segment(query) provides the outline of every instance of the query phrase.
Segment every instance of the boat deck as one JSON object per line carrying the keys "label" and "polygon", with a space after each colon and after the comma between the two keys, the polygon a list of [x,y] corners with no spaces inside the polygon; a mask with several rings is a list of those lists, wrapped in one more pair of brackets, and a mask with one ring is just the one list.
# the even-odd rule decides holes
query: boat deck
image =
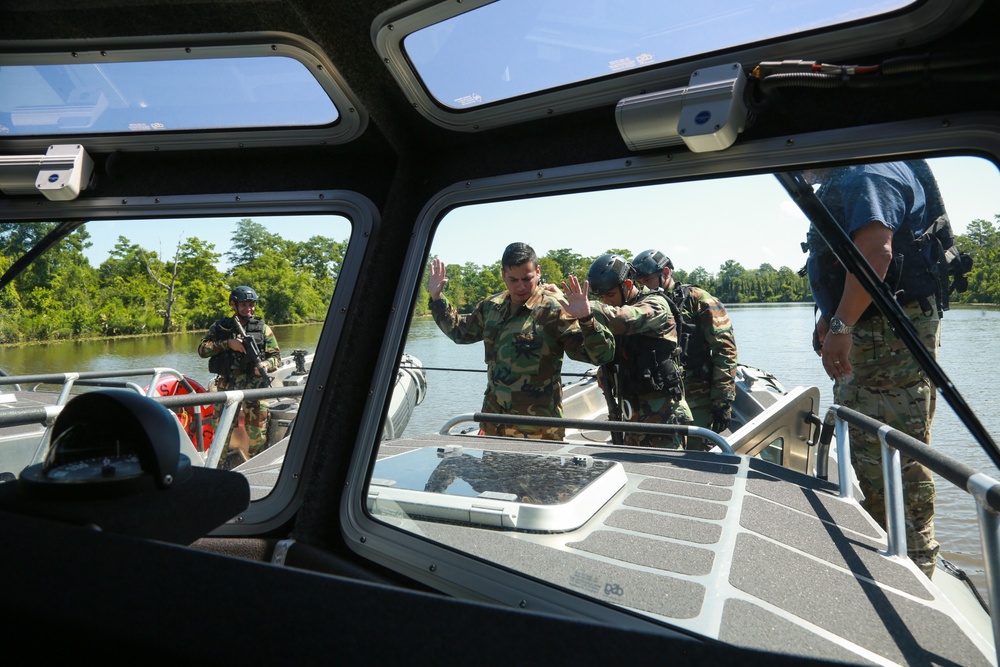
{"label": "boat deck", "polygon": [[581,528],[563,533],[518,532],[429,520],[393,518],[391,511],[380,519],[417,530],[425,537],[600,600],[638,610],[695,633],[746,647],[846,662],[984,665],[993,664],[994,648],[907,559],[887,557],[885,534],[855,500],[839,499],[835,485],[757,459],[698,452],[653,452],[639,449],[437,435],[382,443],[380,458],[420,448],[462,444],[467,448],[572,456],[583,455],[620,462],[627,475],[627,484]]}

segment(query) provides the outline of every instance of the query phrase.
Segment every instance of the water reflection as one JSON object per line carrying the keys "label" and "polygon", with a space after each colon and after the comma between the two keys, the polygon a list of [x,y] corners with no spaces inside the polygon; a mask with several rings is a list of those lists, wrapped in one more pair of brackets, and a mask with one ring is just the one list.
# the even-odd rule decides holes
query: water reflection
{"label": "water reflection", "polygon": [[[205,332],[197,332],[99,340],[72,341],[0,347],[0,368],[11,374],[40,374],[91,371],[101,371],[161,367],[172,368],[206,386],[213,376],[207,369],[207,361],[198,356],[197,347]],[[291,351],[300,347],[314,352],[323,324],[273,326],[283,357],[291,358]]]}

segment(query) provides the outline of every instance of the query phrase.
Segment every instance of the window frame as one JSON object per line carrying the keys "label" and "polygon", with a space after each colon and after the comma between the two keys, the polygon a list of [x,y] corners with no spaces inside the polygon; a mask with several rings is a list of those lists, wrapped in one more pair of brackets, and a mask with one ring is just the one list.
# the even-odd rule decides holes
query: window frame
{"label": "window frame", "polygon": [[620,608],[453,549],[373,518],[366,506],[369,477],[379,450],[378,426],[399,355],[403,351],[412,311],[438,224],[451,209],[464,205],[582,191],[783,171],[831,162],[885,161],[894,157],[942,157],[960,154],[981,157],[1000,165],[1000,118],[992,113],[968,113],[948,118],[946,125],[940,117],[788,136],[738,144],[723,152],[706,154],[685,153],[613,160],[456,183],[431,199],[420,214],[406,258],[377,365],[375,391],[365,407],[342,499],[340,520],[345,541],[354,552],[441,592],[463,598],[617,625],[662,631],[670,626],[627,609]]}

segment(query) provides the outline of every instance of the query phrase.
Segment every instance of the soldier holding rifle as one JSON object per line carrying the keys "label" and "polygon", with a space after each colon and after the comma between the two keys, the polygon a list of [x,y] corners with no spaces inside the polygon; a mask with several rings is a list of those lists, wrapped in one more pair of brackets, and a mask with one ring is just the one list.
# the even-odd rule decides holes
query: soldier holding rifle
{"label": "soldier holding rifle", "polygon": [[[254,315],[259,298],[253,287],[239,286],[232,290],[229,303],[235,314],[214,322],[198,347],[199,356],[209,359],[209,370],[217,375],[214,381],[214,390],[252,389],[268,387],[271,381],[270,374],[280,366],[280,353],[277,341],[270,327]],[[240,414],[234,420],[233,436],[229,443],[229,451],[220,462],[220,467],[229,469],[247,460],[267,447],[268,407],[260,400],[245,400],[239,407]],[[215,414],[217,420],[223,406],[217,405]],[[227,435],[217,433],[216,438]],[[243,427],[237,425],[241,420]]]}

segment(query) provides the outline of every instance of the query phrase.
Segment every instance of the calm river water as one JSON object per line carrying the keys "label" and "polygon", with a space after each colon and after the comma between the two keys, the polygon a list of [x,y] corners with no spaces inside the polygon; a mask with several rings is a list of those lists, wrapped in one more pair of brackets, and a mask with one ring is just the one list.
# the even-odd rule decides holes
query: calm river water
{"label": "calm river water", "polygon": [[[741,363],[770,371],[788,388],[800,385],[812,385],[820,388],[823,412],[832,402],[832,386],[811,346],[813,308],[806,304],[738,305],[728,308],[734,327]],[[1000,419],[993,387],[1000,354],[994,344],[1000,325],[1000,310],[956,309],[947,312],[942,325],[942,344],[938,356],[939,362],[993,437],[1000,440]],[[981,589],[986,590],[975,504],[969,495],[939,478],[935,525],[943,556],[964,569]],[[428,370],[428,391],[424,403],[415,412],[406,432],[417,433],[436,431],[447,417],[479,410],[486,381],[482,372],[455,372]],[[420,359],[426,367],[481,370],[484,366],[482,345],[456,345],[442,335],[430,319],[413,322],[406,350]],[[997,470],[944,400],[939,397],[932,435],[934,445],[951,456],[991,476],[1000,477]],[[566,359],[563,372],[582,372],[589,367],[585,364]]]}
{"label": "calm river water", "polygon": [[[195,353],[202,332],[161,337],[156,336],[108,341],[62,343],[0,348],[0,367],[11,373],[21,374],[170,366],[206,385],[210,379],[206,362]],[[798,385],[814,385],[820,388],[824,410],[832,401],[831,384],[811,348],[812,308],[809,304],[733,306],[728,310],[734,325],[741,363],[770,371],[788,388]],[[429,318],[413,322],[406,349],[428,367],[456,370],[427,370],[428,393],[407,427],[407,434],[436,432],[447,419],[458,414],[475,412],[480,408],[485,381],[482,345],[456,345],[442,335]],[[939,361],[960,392],[995,438],[1000,438],[1000,420],[993,387],[999,354],[993,345],[1000,325],[1000,310],[953,309],[944,317]],[[968,495],[939,479],[936,528],[943,555],[965,569],[982,590],[985,584],[974,503]],[[989,475],[1000,478],[995,467],[940,397],[933,427],[933,446]],[[273,328],[285,356],[295,348],[314,350],[322,325],[298,325]],[[564,373],[584,372],[589,366],[568,359],[564,365]]]}

